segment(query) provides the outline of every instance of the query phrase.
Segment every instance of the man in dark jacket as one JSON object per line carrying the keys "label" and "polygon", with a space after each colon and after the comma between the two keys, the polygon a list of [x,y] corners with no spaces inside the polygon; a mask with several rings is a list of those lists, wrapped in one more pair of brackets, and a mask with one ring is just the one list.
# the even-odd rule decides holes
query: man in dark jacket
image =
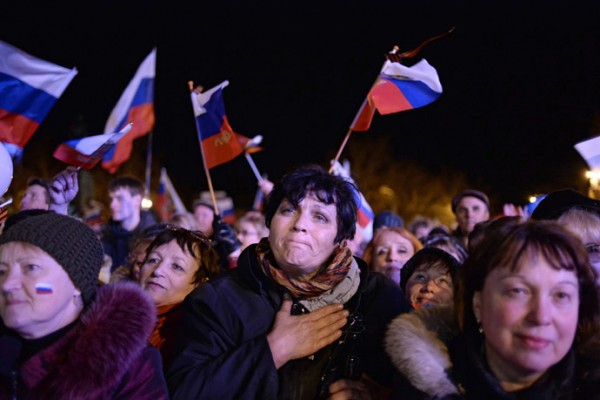
{"label": "man in dark jacket", "polygon": [[109,183],[108,189],[110,200],[110,208],[112,216],[108,223],[102,228],[101,239],[103,250],[112,260],[111,272],[120,266],[124,264],[129,251],[129,242],[134,235],[145,228],[158,222],[152,213],[141,209],[142,198],[144,191],[144,187],[141,181],[134,177],[126,176],[122,176],[114,179]]}

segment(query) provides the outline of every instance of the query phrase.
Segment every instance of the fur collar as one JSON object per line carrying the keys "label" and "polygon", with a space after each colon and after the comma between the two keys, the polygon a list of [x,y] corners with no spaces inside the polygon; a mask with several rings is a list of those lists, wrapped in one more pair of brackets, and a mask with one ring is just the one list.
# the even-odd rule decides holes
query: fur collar
{"label": "fur collar", "polygon": [[45,393],[68,394],[68,398],[85,398],[94,393],[101,393],[105,390],[114,390],[119,384],[123,376],[148,344],[147,340],[153,330],[156,320],[156,309],[152,301],[136,283],[122,282],[103,286],[99,289],[95,300],[81,315],[79,324],[60,341],[43,352],[43,364],[54,366],[49,374],[42,378],[40,385],[46,387]]}
{"label": "fur collar", "polygon": [[457,333],[457,328],[454,322],[452,309],[448,306],[436,306],[413,311],[399,315],[389,325],[384,342],[386,350],[395,366],[406,379],[416,388],[432,397],[441,397],[459,393],[457,388],[445,372],[452,367],[447,344]]}

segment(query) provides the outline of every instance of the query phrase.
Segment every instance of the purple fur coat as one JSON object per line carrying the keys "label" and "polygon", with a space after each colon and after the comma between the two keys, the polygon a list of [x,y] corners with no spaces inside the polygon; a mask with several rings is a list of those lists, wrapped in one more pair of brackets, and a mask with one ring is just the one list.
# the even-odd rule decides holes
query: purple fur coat
{"label": "purple fur coat", "polygon": [[[155,307],[138,285],[131,283],[116,283],[99,288],[96,299],[81,315],[78,323],[61,338],[20,365],[16,362],[18,358],[18,343],[7,329],[0,328],[0,358],[4,358],[0,363],[4,364],[0,370],[0,399],[12,399],[15,394],[17,399],[167,399],[168,395],[162,371],[162,365],[159,351],[148,344],[147,339],[152,331],[156,320]],[[13,354],[13,361],[6,359],[8,354]]]}

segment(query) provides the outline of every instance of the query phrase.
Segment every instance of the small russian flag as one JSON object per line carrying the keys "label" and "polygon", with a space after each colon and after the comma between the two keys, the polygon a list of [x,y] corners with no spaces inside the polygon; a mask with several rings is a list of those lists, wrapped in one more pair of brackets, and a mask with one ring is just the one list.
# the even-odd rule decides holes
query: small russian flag
{"label": "small russian flag", "polygon": [[46,283],[38,283],[35,285],[36,293],[39,294],[49,294],[53,293],[52,287],[50,284]]}

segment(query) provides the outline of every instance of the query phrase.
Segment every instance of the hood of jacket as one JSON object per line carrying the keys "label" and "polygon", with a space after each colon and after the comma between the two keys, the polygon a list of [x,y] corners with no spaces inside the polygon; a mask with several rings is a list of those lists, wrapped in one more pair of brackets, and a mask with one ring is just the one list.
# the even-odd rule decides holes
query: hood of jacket
{"label": "hood of jacket", "polygon": [[384,341],[385,348],[394,365],[414,387],[432,397],[441,397],[459,394],[459,390],[449,377],[447,372],[452,366],[448,348],[448,344],[458,333],[454,320],[452,308],[448,306],[437,306],[421,309],[400,315],[390,322]]}
{"label": "hood of jacket", "polygon": [[63,338],[29,359],[20,368],[20,374],[26,385],[38,393],[42,393],[50,398],[85,398],[116,389],[130,367],[148,345],[148,340],[156,321],[156,309],[150,298],[136,283],[123,282],[103,286],[97,290],[96,299],[83,312],[76,326],[67,333]]}

